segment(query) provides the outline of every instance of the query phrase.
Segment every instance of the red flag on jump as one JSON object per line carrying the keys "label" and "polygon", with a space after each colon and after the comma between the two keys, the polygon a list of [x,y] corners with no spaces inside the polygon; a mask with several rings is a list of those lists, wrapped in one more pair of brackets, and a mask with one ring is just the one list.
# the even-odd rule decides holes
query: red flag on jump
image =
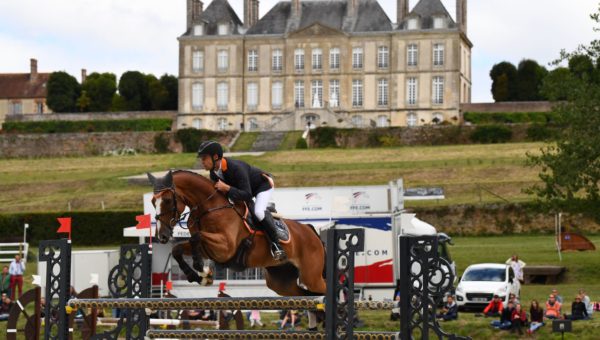
{"label": "red flag on jump", "polygon": [[139,223],[136,225],[136,229],[142,229],[151,228],[151,218],[150,214],[145,214],[147,215],[140,215],[136,216],[136,221]]}
{"label": "red flag on jump", "polygon": [[167,281],[166,284],[166,289],[167,291],[171,291],[172,289],[172,281]]}
{"label": "red flag on jump", "polygon": [[57,233],[67,233],[69,234],[68,238],[70,241],[71,237],[71,217],[66,217],[62,218],[57,218],[57,219],[60,224],[60,226],[58,230],[57,229]]}

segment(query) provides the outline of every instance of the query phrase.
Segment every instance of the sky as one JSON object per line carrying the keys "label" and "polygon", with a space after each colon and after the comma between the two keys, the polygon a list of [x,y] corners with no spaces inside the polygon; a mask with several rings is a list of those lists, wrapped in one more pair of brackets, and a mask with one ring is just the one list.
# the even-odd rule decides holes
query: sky
{"label": "sky", "polygon": [[[37,58],[39,72],[66,71],[80,79],[81,68],[86,68],[89,72],[112,72],[118,75],[128,70],[136,70],[157,75],[178,73],[178,37],[185,31],[186,19],[186,0],[20,0],[16,1],[2,0],[0,7],[0,73],[29,73],[29,58]],[[561,49],[572,50],[582,43],[586,44],[600,36],[600,32],[593,32],[594,23],[588,16],[598,10],[600,0],[468,0],[468,30],[467,35],[474,45],[472,52],[472,102],[491,102],[489,71],[494,64],[503,61],[510,61],[516,65],[524,58],[534,59],[544,66],[557,58]],[[380,0],[381,5],[392,21],[396,21],[396,0]],[[260,16],[264,15],[278,0],[260,0]],[[229,0],[241,19],[243,0]],[[454,18],[455,12],[455,0],[441,0]],[[411,9],[418,0],[410,0]],[[205,0],[205,9],[211,0]]]}

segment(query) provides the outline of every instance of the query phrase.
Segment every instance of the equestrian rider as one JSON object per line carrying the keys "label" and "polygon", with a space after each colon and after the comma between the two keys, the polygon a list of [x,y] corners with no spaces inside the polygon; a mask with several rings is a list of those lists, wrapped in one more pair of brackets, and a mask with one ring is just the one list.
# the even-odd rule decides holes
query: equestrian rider
{"label": "equestrian rider", "polygon": [[249,207],[253,207],[254,216],[258,220],[265,230],[271,243],[271,251],[274,259],[279,261],[284,260],[287,256],[280,244],[277,236],[275,223],[270,211],[266,209],[273,192],[274,184],[272,177],[267,173],[240,160],[235,160],[223,157],[223,148],[218,142],[212,141],[205,141],[199,146],[198,155],[204,168],[210,171],[210,177],[215,183],[215,188],[226,195],[228,199],[234,202],[245,202]]}

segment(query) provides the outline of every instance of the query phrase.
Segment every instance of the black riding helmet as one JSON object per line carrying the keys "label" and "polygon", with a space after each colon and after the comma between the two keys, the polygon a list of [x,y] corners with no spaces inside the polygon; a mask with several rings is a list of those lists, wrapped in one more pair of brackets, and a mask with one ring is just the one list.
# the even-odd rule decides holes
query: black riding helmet
{"label": "black riding helmet", "polygon": [[198,150],[197,156],[200,157],[203,155],[209,155],[210,157],[213,161],[213,168],[215,163],[214,159],[214,155],[218,155],[218,160],[222,159],[223,157],[223,150],[222,146],[218,142],[210,140],[208,141],[202,142]]}

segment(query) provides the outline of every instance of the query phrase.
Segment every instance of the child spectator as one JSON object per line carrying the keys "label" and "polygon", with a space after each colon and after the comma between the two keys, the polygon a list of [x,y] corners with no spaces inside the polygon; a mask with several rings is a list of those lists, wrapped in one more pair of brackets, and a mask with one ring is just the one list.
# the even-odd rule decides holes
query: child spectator
{"label": "child spectator", "polygon": [[499,296],[498,295],[494,295],[492,300],[490,302],[485,308],[483,312],[483,314],[487,317],[497,317],[501,315],[504,308],[503,303]]}
{"label": "child spectator", "polygon": [[523,335],[523,329],[522,329],[527,323],[527,318],[526,314],[524,310],[523,311],[520,303],[516,305],[516,306],[512,313],[511,318],[511,333],[513,333],[517,331],[519,335]]}
{"label": "child spectator", "polygon": [[261,315],[259,310],[252,310],[250,313],[250,319],[249,317],[251,329],[255,327],[255,324],[257,324],[262,327],[266,327],[265,326],[261,321]]}
{"label": "child spectator", "polygon": [[513,302],[509,301],[506,308],[503,309],[500,320],[495,320],[491,322],[491,326],[498,329],[507,330],[511,328],[512,322],[512,314],[515,308]]}
{"label": "child spectator", "polygon": [[594,310],[593,305],[589,297],[583,289],[579,289],[579,294],[582,298],[582,302],[585,304],[587,313],[588,314],[588,318],[591,318]]}
{"label": "child spectator", "polygon": [[559,302],[562,306],[563,302],[563,299],[561,295],[559,295],[557,289],[553,289],[552,291],[552,295],[554,295],[557,302]]}
{"label": "child spectator", "polygon": [[506,261],[506,264],[510,265],[513,270],[514,273],[516,278],[522,283],[524,282],[523,275],[523,269],[526,265],[526,263],[519,259],[518,255],[514,254],[513,256]]}
{"label": "child spectator", "polygon": [[527,332],[530,336],[532,334],[538,329],[544,325],[543,321],[544,311],[539,305],[538,301],[534,299],[531,303],[530,310],[530,317],[531,319],[530,326]]}
{"label": "child spectator", "polygon": [[444,321],[456,320],[458,317],[458,306],[454,300],[454,297],[451,295],[449,295],[445,304],[441,312],[442,313],[437,314],[436,317],[437,318]]}
{"label": "child spectator", "polygon": [[8,266],[5,265],[2,270],[2,272],[0,275],[0,294],[5,294],[10,295],[10,289],[11,275],[10,277]]}
{"label": "child spectator", "polygon": [[574,320],[581,320],[588,319],[588,316],[587,311],[585,305],[582,301],[581,295],[577,295],[579,296],[576,296],[575,300],[572,304],[571,315],[565,315],[565,319]]}
{"label": "child spectator", "polygon": [[549,319],[556,319],[560,318],[561,314],[561,303],[556,300],[556,296],[554,294],[550,294],[548,302],[547,300],[546,305],[545,317]]}

